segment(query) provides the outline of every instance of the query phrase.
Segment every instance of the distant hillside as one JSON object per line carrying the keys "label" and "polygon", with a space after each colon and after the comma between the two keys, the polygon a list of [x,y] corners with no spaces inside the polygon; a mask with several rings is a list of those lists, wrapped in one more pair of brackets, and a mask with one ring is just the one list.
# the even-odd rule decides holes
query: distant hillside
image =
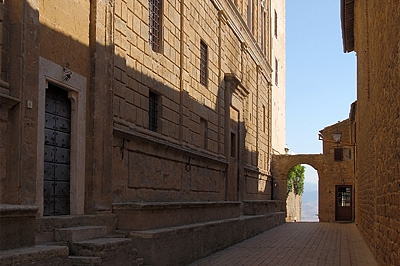
{"label": "distant hillside", "polygon": [[305,182],[305,187],[304,192],[302,196],[302,221],[318,221],[318,215],[317,217],[318,211],[318,184]]}

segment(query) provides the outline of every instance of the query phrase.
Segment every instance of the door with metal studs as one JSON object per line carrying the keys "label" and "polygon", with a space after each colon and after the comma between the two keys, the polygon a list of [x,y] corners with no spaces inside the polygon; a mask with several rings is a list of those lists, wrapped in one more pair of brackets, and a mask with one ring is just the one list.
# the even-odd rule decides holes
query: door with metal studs
{"label": "door with metal studs", "polygon": [[48,216],[61,215],[68,215],[70,212],[70,155],[71,121],[71,103],[68,97],[68,91],[62,89],[54,85],[50,84],[46,90],[45,109],[45,119],[44,170],[44,215]]}

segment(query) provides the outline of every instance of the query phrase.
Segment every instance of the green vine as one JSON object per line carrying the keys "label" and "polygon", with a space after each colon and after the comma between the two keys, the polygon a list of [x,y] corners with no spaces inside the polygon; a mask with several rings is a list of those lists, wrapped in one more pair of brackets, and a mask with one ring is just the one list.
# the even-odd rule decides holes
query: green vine
{"label": "green vine", "polygon": [[288,197],[289,193],[293,191],[295,195],[302,195],[304,191],[304,189],[305,167],[301,165],[295,165],[290,171],[287,177],[287,195]]}

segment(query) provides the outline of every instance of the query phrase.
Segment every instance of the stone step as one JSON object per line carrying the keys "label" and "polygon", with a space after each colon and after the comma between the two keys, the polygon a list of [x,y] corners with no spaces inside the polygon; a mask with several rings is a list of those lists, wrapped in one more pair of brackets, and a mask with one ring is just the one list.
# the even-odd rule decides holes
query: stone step
{"label": "stone step", "polygon": [[75,256],[100,257],[102,258],[102,265],[119,266],[131,265],[135,265],[137,258],[137,251],[132,247],[132,243],[131,239],[127,238],[99,238],[95,239],[87,240],[72,243],[70,251],[70,255]]}
{"label": "stone step", "polygon": [[41,217],[36,219],[36,244],[48,243],[56,241],[55,238],[55,231],[58,229],[70,227],[91,226],[107,226],[107,234],[113,233],[116,228],[117,216],[113,214],[97,214],[95,215],[77,215],[47,216]]}
{"label": "stone step", "polygon": [[69,243],[82,241],[92,239],[103,237],[107,234],[107,227],[105,226],[80,226],[76,227],[73,227],[57,229],[55,231],[55,240],[61,242],[65,242]]}
{"label": "stone step", "polygon": [[81,256],[69,256],[68,259],[72,266],[101,266],[102,264],[102,258],[100,257]]}
{"label": "stone step", "polygon": [[53,265],[64,266],[70,265],[68,262],[68,247],[64,246],[54,246],[39,245],[31,247],[17,249],[13,249],[2,251],[0,251],[0,265],[4,266],[25,265],[32,265],[51,266]]}
{"label": "stone step", "polygon": [[130,237],[132,238],[133,244],[138,250],[140,256],[144,258],[144,265],[151,265],[164,266],[171,265],[186,265],[194,261],[247,239],[276,226],[283,224],[285,221],[285,212],[276,212],[261,215],[247,216],[243,216],[215,221],[191,224],[180,226],[138,231],[130,231]]}

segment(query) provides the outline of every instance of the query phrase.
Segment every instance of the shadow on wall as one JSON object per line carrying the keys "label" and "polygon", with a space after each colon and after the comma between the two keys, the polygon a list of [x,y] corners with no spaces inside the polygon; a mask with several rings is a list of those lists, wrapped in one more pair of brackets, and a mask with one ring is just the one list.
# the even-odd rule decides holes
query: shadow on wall
{"label": "shadow on wall", "polygon": [[[248,200],[271,199],[274,192],[269,171],[268,149],[261,159],[257,149],[250,150],[245,148],[257,138],[264,138],[268,148],[267,132],[258,132],[257,125],[247,124],[248,91],[234,73],[227,73],[222,77],[216,95],[212,95],[212,90],[208,88],[207,93],[216,99],[214,106],[200,101],[178,85],[172,86],[164,75],[164,82],[160,82],[146,73],[138,71],[127,65],[135,65],[136,59],[116,55],[116,45],[106,46],[98,43],[93,35],[99,30],[95,24],[90,25],[90,41],[88,46],[44,24],[36,25],[32,22],[26,26],[40,38],[33,39],[40,48],[38,55],[88,79],[87,87],[81,89],[88,99],[86,110],[77,110],[86,113],[86,154],[85,199],[86,209],[106,210],[110,208],[111,202],[132,201],[177,201]],[[24,150],[37,150],[37,141],[25,141],[29,132],[18,130],[25,127],[27,122],[18,120],[19,114],[25,114],[27,98],[37,99],[39,67],[35,56],[30,69],[35,77],[30,84],[19,84],[11,69],[27,69],[20,61],[10,60],[9,69],[3,69],[5,76],[10,77],[10,94],[22,101],[17,106],[9,111],[9,120],[7,125],[6,138],[14,143],[20,143]],[[4,185],[25,199],[35,197],[36,185],[33,181],[43,177],[43,173],[36,174],[36,165],[26,163],[37,154],[22,155],[7,146],[5,152],[7,161],[6,174],[8,178]],[[9,162],[14,162],[16,157],[27,175],[18,174],[19,182],[12,182],[14,171]],[[37,124],[38,118],[33,116],[30,121],[30,131],[41,132]],[[11,57],[18,53],[16,47],[10,45],[5,54]],[[71,90],[66,79],[56,84],[61,89]],[[6,40],[16,39],[17,31],[4,33]],[[2,201],[13,203],[15,195],[2,195]],[[26,11],[38,18],[37,10]],[[22,87],[31,94],[21,94]],[[105,27],[106,35],[114,32]],[[17,183],[25,189],[18,189]],[[11,132],[21,132],[18,136]],[[71,135],[72,142],[76,136]],[[48,83],[54,82],[49,78]],[[260,161],[264,164],[261,168]]]}

